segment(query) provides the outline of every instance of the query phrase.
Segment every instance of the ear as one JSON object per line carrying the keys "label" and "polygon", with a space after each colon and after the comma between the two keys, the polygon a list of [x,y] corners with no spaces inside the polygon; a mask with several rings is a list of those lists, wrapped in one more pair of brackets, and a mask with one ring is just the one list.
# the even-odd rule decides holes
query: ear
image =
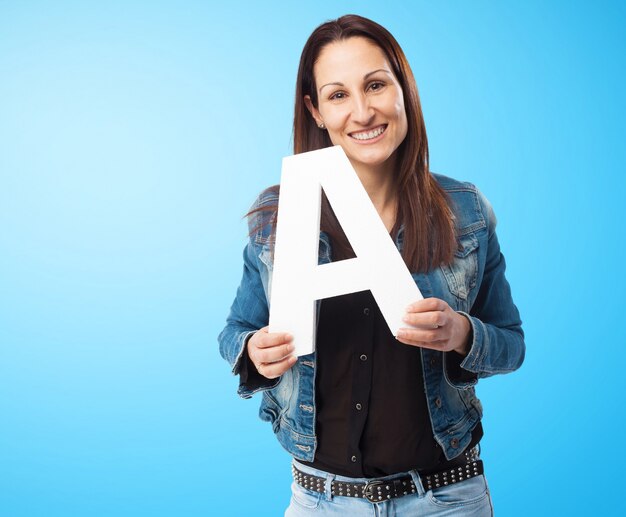
{"label": "ear", "polygon": [[315,121],[318,126],[323,123],[322,117],[317,109],[313,104],[309,95],[305,95],[304,98],[304,102],[307,108],[315,120]]}

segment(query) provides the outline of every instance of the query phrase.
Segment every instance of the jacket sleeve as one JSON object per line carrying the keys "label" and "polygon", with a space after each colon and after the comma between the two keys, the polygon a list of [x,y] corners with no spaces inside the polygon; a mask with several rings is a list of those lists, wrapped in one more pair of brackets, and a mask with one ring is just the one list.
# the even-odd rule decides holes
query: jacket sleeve
{"label": "jacket sleeve", "polygon": [[254,233],[243,251],[243,274],[228,316],[225,327],[218,337],[220,353],[231,365],[233,375],[240,375],[238,393],[243,398],[250,398],[255,392],[272,388],[277,385],[280,379],[268,379],[259,374],[248,359],[246,346],[249,338],[258,330],[268,324],[269,318],[269,309],[259,270],[258,244],[256,246]]}
{"label": "jacket sleeve", "polygon": [[452,355],[446,353],[446,375],[455,387],[466,388],[476,384],[478,379],[496,374],[508,373],[520,367],[524,359],[525,353],[524,333],[518,309],[512,299],[510,286],[505,276],[506,264],[505,259],[501,251],[495,230],[496,218],[490,203],[481,193],[477,191],[481,209],[487,220],[488,241],[484,271],[476,299],[468,313],[458,311],[469,319],[471,326],[471,346],[468,354],[464,358],[458,354]]}

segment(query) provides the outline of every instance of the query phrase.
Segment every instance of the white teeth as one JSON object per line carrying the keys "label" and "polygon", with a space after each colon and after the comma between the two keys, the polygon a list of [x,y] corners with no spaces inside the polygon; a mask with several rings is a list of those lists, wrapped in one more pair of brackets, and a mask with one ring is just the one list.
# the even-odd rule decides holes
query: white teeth
{"label": "white teeth", "polygon": [[374,130],[367,132],[356,133],[352,133],[352,137],[359,140],[367,140],[372,139],[380,135],[385,130],[385,126],[380,126],[380,127]]}

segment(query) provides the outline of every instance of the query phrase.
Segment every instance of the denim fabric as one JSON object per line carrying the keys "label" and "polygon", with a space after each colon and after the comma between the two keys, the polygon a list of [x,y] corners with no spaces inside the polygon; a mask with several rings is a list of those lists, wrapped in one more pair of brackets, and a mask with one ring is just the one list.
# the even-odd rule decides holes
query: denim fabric
{"label": "denim fabric", "polygon": [[[490,204],[474,185],[439,175],[433,175],[449,196],[460,246],[452,263],[412,275],[424,297],[436,297],[445,300],[453,309],[469,318],[472,329],[472,342],[468,355],[463,358],[457,354],[421,349],[425,392],[435,440],[439,443],[448,459],[458,456],[471,441],[471,431],[482,416],[482,407],[473,387],[479,378],[514,371],[523,363],[525,351],[524,335],[518,310],[513,302],[509,284],[505,277],[505,263],[495,231],[496,219]],[[280,443],[293,457],[306,461],[313,461],[316,447],[315,424],[315,352],[298,358],[297,363],[279,378],[252,385],[240,383],[238,394],[247,399],[260,390],[262,397],[259,414],[261,419],[270,422]],[[275,214],[271,212],[257,212],[250,217],[249,223],[252,234],[243,254],[244,264],[243,276],[224,328],[218,338],[221,354],[231,365],[233,374],[238,374],[244,357],[246,340],[257,330],[268,324],[272,265],[270,223]],[[331,252],[328,236],[320,233],[319,264],[330,262]],[[258,198],[253,208],[277,202],[275,195],[266,193]],[[396,239],[397,249],[402,250],[403,232],[401,228]]]}
{"label": "denim fabric", "polygon": [[[349,516],[360,517],[364,516],[389,517],[417,516],[432,517],[456,516],[473,517],[487,517],[493,515],[492,503],[486,480],[483,474],[461,482],[425,491],[416,471],[409,472],[417,488],[416,493],[372,504],[368,499],[345,496],[332,496],[330,489],[333,480],[355,483],[366,483],[369,479],[338,476],[305,466],[294,460],[294,465],[303,472],[325,478],[325,493],[318,493],[307,489],[293,482],[291,487],[292,493],[290,504],[285,513],[285,517],[332,516],[342,517]],[[389,480],[406,475],[408,473],[399,473],[379,479]]]}

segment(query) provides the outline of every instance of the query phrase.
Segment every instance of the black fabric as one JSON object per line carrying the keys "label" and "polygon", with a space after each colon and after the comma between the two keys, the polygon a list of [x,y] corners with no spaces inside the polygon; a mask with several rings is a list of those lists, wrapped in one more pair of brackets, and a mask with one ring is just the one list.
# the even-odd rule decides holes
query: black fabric
{"label": "black fabric", "polygon": [[[370,291],[364,291],[325,299],[321,303],[316,343],[316,432],[318,443],[314,461],[301,463],[329,472],[350,477],[380,477],[410,470],[431,471],[446,468],[447,461],[442,450],[434,438],[425,396],[420,348],[401,343],[393,337]],[[474,447],[483,435],[480,422],[474,430],[469,448]]]}

